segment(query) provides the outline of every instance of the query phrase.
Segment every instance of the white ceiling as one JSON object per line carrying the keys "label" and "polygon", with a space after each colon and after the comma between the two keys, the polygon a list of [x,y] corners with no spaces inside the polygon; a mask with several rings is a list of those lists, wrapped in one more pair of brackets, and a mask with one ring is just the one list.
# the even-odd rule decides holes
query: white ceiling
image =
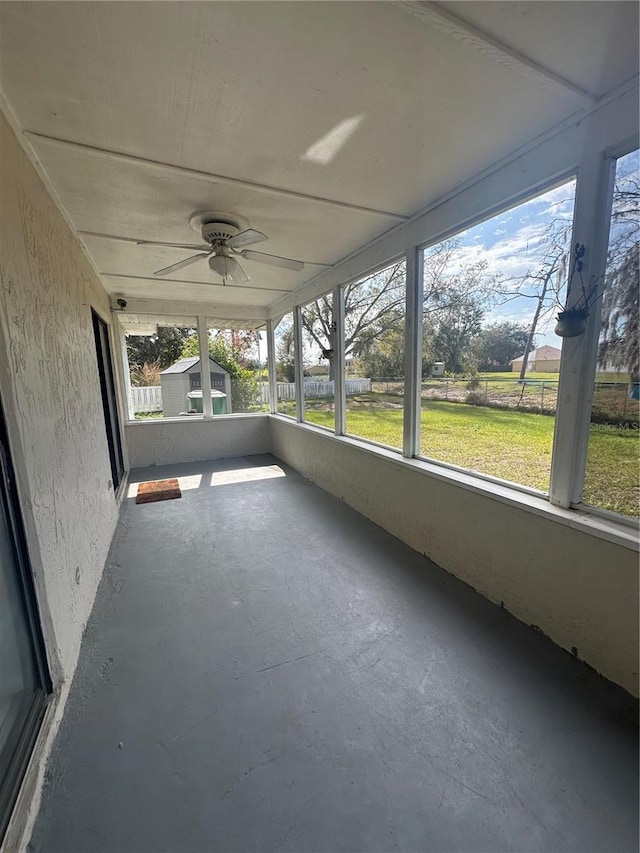
{"label": "white ceiling", "polygon": [[[204,261],[159,280],[152,273],[192,253],[175,249],[135,245],[135,240],[199,242],[188,221],[194,212],[209,209],[239,214],[271,238],[257,250],[330,265],[336,262],[545,131],[638,72],[638,5],[634,2],[456,2],[427,4],[344,2],[7,2],[0,3],[0,82],[2,92],[111,293],[129,296],[266,308],[323,269],[313,265],[298,273],[244,261],[250,284],[226,288]],[[496,51],[496,41],[506,47],[506,62]],[[446,14],[461,18],[462,31]]]}

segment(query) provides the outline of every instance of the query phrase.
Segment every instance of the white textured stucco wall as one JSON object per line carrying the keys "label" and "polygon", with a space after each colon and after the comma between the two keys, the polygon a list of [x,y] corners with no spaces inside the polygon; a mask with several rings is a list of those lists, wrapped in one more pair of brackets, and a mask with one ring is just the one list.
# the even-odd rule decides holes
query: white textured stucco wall
{"label": "white textured stucco wall", "polygon": [[270,448],[269,415],[233,415],[226,417],[215,417],[210,420],[194,419],[183,419],[176,421],[153,420],[128,424],[125,429],[130,464],[132,468],[259,454],[269,452]]}
{"label": "white textured stucco wall", "polygon": [[91,317],[92,307],[109,320],[108,296],[3,116],[0,112],[0,390],[5,409],[44,628],[55,681],[74,673],[83,630],[91,610],[119,513],[112,484]]}
{"label": "white textured stucco wall", "polygon": [[505,608],[526,623],[535,625],[567,651],[575,647],[580,658],[613,681],[638,696],[638,555],[634,550],[578,530],[556,520],[446,482],[400,461],[273,416],[270,420],[272,453],[288,464],[495,602],[504,602]]}

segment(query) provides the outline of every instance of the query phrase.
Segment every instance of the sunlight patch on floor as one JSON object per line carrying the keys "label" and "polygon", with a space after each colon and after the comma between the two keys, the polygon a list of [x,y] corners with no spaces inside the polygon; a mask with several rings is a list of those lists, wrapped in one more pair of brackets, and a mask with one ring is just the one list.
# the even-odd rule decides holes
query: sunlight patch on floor
{"label": "sunlight patch on floor", "polygon": [[284,471],[278,465],[273,465],[214,472],[212,473],[210,485],[215,486],[240,483],[282,477],[286,476]]}

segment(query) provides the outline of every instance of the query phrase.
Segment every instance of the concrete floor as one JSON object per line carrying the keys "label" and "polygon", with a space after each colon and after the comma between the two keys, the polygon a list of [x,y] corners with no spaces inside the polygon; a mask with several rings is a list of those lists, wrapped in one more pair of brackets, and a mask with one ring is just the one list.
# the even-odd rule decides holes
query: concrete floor
{"label": "concrete floor", "polygon": [[117,853],[235,851],[634,851],[638,850],[638,748],[636,707],[629,697],[560,649],[289,469],[281,477],[272,457],[247,458],[134,472],[131,480],[198,474],[180,500],[138,506],[128,499],[83,645],[80,663],[48,773],[44,798],[30,847],[34,853]]}

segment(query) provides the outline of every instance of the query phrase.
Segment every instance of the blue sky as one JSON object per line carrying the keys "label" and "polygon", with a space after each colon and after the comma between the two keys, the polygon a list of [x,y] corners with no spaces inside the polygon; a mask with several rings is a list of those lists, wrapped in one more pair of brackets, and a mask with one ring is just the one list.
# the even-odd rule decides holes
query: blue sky
{"label": "blue sky", "polygon": [[[483,326],[508,321],[527,325],[531,323],[536,306],[536,300],[525,295],[536,293],[536,282],[526,278],[528,273],[537,273],[543,264],[549,233],[555,223],[572,224],[576,184],[573,178],[549,190],[524,203],[517,205],[454,236],[459,244],[450,261],[449,270],[453,272],[462,267],[482,261],[487,262],[487,274],[499,276],[505,284],[504,289],[514,292],[519,287],[522,294],[513,298],[499,296],[487,304]],[[536,346],[550,345],[560,349],[561,339],[554,334],[556,315],[561,309],[553,293],[549,293],[537,331]],[[638,150],[618,160],[618,178],[624,174],[639,173]]]}
{"label": "blue sky", "polygon": [[[487,262],[487,273],[499,276],[506,283],[505,290],[516,291],[521,280],[531,272],[536,273],[543,263],[548,234],[554,222],[572,222],[575,192],[575,181],[571,180],[517,206],[456,235],[461,247],[455,252],[455,263],[463,266],[483,260]],[[537,300],[523,295],[515,298],[498,297],[494,303],[487,306],[483,325],[506,321],[529,324],[532,320]],[[538,325],[537,346],[548,344],[559,347],[560,339],[553,333],[556,313],[561,309],[557,305],[548,311]],[[521,287],[522,294],[535,293],[535,282],[525,283]],[[553,301],[553,295],[546,301],[551,308]]]}

